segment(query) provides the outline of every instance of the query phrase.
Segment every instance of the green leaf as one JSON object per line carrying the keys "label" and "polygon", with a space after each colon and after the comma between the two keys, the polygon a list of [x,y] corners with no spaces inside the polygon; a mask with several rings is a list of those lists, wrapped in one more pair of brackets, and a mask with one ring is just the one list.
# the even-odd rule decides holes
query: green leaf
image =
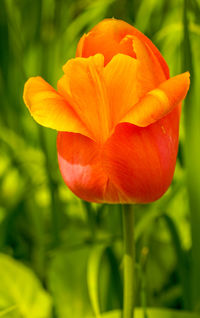
{"label": "green leaf", "polygon": [[[183,311],[179,311],[164,309],[163,309],[152,308],[147,310],[148,318],[200,318],[200,315],[193,313]],[[105,312],[102,316],[102,318],[121,318],[121,311],[117,310],[106,313]],[[136,308],[134,318],[143,318],[143,310],[140,308]]]}
{"label": "green leaf", "polygon": [[2,311],[0,311],[0,317],[8,317],[9,314],[9,318],[13,312],[13,311],[16,312],[17,308],[18,310],[17,306],[13,305],[15,306],[11,306]]}
{"label": "green leaf", "polygon": [[[137,17],[135,23],[136,27],[143,32],[145,32],[146,31],[148,26],[151,19],[152,14],[156,7],[160,6],[162,3],[162,1],[150,0],[146,0],[148,1],[141,1],[141,4],[137,13]],[[145,19],[143,18],[144,16],[145,18]]]}
{"label": "green leaf", "polygon": [[200,265],[200,256],[199,252],[200,240],[199,230],[200,224],[200,197],[199,193],[200,185],[200,180],[199,176],[200,172],[199,157],[200,154],[199,149],[200,127],[199,121],[200,115],[199,102],[200,104],[199,84],[200,82],[199,65],[200,56],[199,51],[199,37],[195,40],[190,33],[189,27],[191,19],[190,5],[191,5],[190,1],[184,0],[183,15],[183,21],[184,31],[182,55],[183,61],[183,71],[187,70],[190,71],[191,79],[191,83],[189,92],[185,102],[184,111],[185,109],[185,143],[186,171],[187,187],[189,198],[192,245],[191,262],[192,267],[191,274],[191,289],[190,291],[192,308],[199,309],[200,307],[200,273],[199,269]]}
{"label": "green leaf", "polygon": [[0,271],[1,275],[0,294],[0,307],[4,313],[6,318],[6,312],[13,307],[13,312],[15,307],[17,308],[13,316],[11,310],[8,317],[21,318],[47,318],[50,316],[51,308],[51,303],[50,296],[43,289],[39,281],[32,271],[28,268],[19,262],[4,254],[0,254]]}
{"label": "green leaf", "polygon": [[184,309],[188,309],[190,308],[189,303],[190,293],[189,289],[190,285],[190,277],[186,259],[186,256],[182,247],[181,239],[178,230],[174,221],[169,215],[165,214],[164,213],[162,217],[163,217],[167,225],[173,241],[173,245],[176,253],[178,266],[179,273],[182,286],[183,296],[184,305]]}
{"label": "green leaf", "polygon": [[102,258],[104,253],[107,246],[105,245],[101,245],[99,246],[94,246],[90,254],[88,262],[87,275],[87,280],[88,288],[90,299],[95,315],[95,317],[100,317],[99,293],[99,272]]}
{"label": "green leaf", "polygon": [[90,248],[88,247],[82,247],[74,250],[66,251],[58,251],[55,256],[50,267],[49,276],[49,287],[53,295],[55,303],[55,307],[56,313],[58,318],[76,318],[87,317],[91,315],[92,313],[91,307],[88,294],[86,277],[88,257],[89,256]]}

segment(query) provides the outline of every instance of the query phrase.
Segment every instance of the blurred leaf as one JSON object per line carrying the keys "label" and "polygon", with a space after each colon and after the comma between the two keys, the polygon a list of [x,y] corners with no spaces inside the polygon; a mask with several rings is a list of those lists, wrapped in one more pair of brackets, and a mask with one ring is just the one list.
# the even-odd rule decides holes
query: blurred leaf
{"label": "blurred leaf", "polygon": [[101,263],[102,258],[104,253],[107,246],[105,245],[102,245],[98,246],[94,246],[90,254],[88,262],[87,275],[87,277],[88,289],[91,303],[96,317],[100,317],[100,313],[99,294],[99,274]]}
{"label": "blurred leaf", "polygon": [[186,255],[183,250],[179,234],[176,226],[173,220],[169,215],[165,214],[164,213],[162,217],[163,217],[167,225],[171,235],[173,243],[174,248],[176,253],[178,266],[178,270],[182,286],[183,298],[184,305],[183,303],[184,310],[185,309],[189,309],[189,302],[190,294],[189,296],[190,278],[190,273],[188,263],[190,263],[186,261]]}
{"label": "blurred leaf", "polygon": [[[137,17],[135,23],[136,27],[144,33],[149,25],[149,22],[151,18],[151,16],[153,12],[158,6],[162,5],[163,1],[162,0],[158,2],[157,0],[142,0],[139,9],[137,13]],[[143,18],[145,15],[145,19]]]}
{"label": "blurred leaf", "polygon": [[62,37],[62,41],[63,43],[67,42],[66,53],[64,50],[65,54],[65,60],[73,55],[75,50],[75,38],[78,43],[78,41],[81,35],[91,29],[94,25],[100,21],[106,16],[106,12],[111,5],[115,0],[106,0],[104,1],[100,0],[97,0],[93,1],[83,1],[82,3],[84,4],[84,8],[77,17],[75,17],[67,27]]}
{"label": "blurred leaf", "polygon": [[[148,318],[199,318],[200,316],[196,314],[191,313],[182,311],[183,312],[170,310],[164,309],[157,309],[152,308],[147,310]],[[116,311],[118,310],[106,313],[105,312],[102,316],[102,318],[121,318],[121,311]],[[143,318],[143,310],[138,308],[136,308],[134,318]]]}
{"label": "blurred leaf", "polygon": [[200,114],[199,101],[200,103],[199,84],[200,79],[199,66],[200,53],[199,36],[196,38],[190,34],[189,26],[192,18],[191,13],[191,2],[187,0],[184,0],[183,5],[183,24],[184,28],[183,39],[183,51],[182,55],[183,63],[182,67],[184,71],[186,70],[190,71],[191,79],[191,84],[188,96],[185,101],[185,132],[186,130],[185,146],[186,164],[187,188],[189,197],[191,224],[192,248],[192,262],[191,288],[190,292],[192,308],[199,311],[200,307],[200,253],[199,255],[200,237],[199,231],[200,225],[200,197],[199,193],[200,185],[200,175],[199,154],[200,126],[199,122]]}
{"label": "blurred leaf", "polygon": [[9,314],[9,318],[11,314],[12,316],[13,311],[16,312],[17,308],[18,310],[17,306],[13,305],[15,306],[11,306],[6,309],[2,311],[0,311],[0,317],[8,317]]}
{"label": "blurred leaf", "polygon": [[13,316],[16,318],[48,318],[50,315],[51,307],[51,303],[50,296],[43,289],[37,278],[31,270],[15,260],[8,256],[0,253],[0,271],[1,275],[0,294],[0,308],[7,310],[11,306],[17,306],[18,315],[16,314]]}
{"label": "blurred leaf", "polygon": [[86,317],[91,315],[91,308],[87,288],[86,276],[87,268],[87,264],[90,248],[85,247],[73,251],[61,252],[57,252],[54,258],[50,267],[49,276],[49,287],[53,295],[55,303],[55,308],[58,318],[75,318]]}

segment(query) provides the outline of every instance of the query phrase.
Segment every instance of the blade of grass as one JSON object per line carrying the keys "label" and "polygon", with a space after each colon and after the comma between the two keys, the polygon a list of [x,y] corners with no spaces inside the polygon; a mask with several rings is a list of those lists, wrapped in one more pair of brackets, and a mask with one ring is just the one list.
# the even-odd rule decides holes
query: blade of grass
{"label": "blade of grass", "polygon": [[199,117],[200,119],[199,104],[199,89],[196,81],[198,74],[193,66],[193,55],[189,29],[189,17],[188,13],[189,9],[189,0],[184,0],[183,15],[184,36],[183,41],[183,70],[189,70],[191,75],[191,85],[189,93],[185,103],[185,133],[186,131],[185,146],[186,165],[187,169],[186,173],[187,181],[187,187],[189,198],[191,225],[192,247],[192,260],[191,258],[192,266],[191,288],[192,296],[192,306],[197,311],[200,307],[200,252],[199,254],[200,238],[199,232],[200,224],[200,197],[199,193],[200,185],[200,172],[199,159],[200,151],[199,153],[200,128],[200,124]]}
{"label": "blade of grass", "polygon": [[99,245],[101,246],[94,245],[94,246],[91,252],[88,260],[87,273],[87,282],[89,295],[94,314],[96,318],[100,318],[101,317],[99,299],[99,272],[102,258],[104,253],[107,246],[105,245]]}
{"label": "blade of grass", "polygon": [[179,234],[175,224],[172,218],[168,215],[164,213],[162,216],[164,219],[168,227],[169,232],[170,232],[177,258],[179,275],[180,275],[180,279],[182,287],[183,297],[183,307],[184,309],[188,309],[190,308],[191,300],[190,288],[189,269],[188,267],[186,255],[182,247],[181,240],[179,236]]}
{"label": "blade of grass", "polygon": [[11,306],[4,310],[0,312],[0,317],[8,316],[6,315],[9,314],[14,311],[17,310],[18,306],[16,305],[12,305],[14,306]]}
{"label": "blade of grass", "polygon": [[52,243],[55,247],[56,246],[60,243],[59,222],[59,214],[57,200],[57,184],[54,179],[51,173],[51,162],[50,162],[46,144],[43,129],[42,127],[38,126],[38,128],[40,136],[41,147],[45,155],[46,165],[46,171],[48,178],[50,194],[51,194],[51,205],[52,225],[52,234],[53,236]]}

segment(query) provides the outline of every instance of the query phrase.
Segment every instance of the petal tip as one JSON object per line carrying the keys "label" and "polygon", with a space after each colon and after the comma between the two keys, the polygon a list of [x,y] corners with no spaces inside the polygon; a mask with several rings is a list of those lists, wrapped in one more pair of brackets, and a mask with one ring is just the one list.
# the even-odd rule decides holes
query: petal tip
{"label": "petal tip", "polygon": [[[31,106],[31,99],[33,94],[33,92],[34,94],[38,87],[38,81],[39,83],[44,85],[44,81],[45,82],[42,77],[38,76],[34,76],[36,77],[31,77],[26,81],[24,85],[23,96],[23,100],[28,109],[30,110]],[[32,89],[32,93],[31,91]]]}
{"label": "petal tip", "polygon": [[29,88],[32,83],[32,82],[35,78],[36,77],[31,77],[25,82],[24,86],[23,95],[23,100],[26,106],[29,108],[29,97],[28,99],[29,92]]}
{"label": "petal tip", "polygon": [[187,80],[188,87],[189,89],[190,81],[190,72],[188,71],[184,72],[186,73],[182,73],[185,74],[186,82]]}
{"label": "petal tip", "polygon": [[[179,86],[179,90],[182,91],[182,101],[186,96],[190,86],[190,72],[188,71],[186,72],[185,72],[174,77],[176,80],[177,78],[177,89]],[[182,90],[181,88],[182,85]]]}

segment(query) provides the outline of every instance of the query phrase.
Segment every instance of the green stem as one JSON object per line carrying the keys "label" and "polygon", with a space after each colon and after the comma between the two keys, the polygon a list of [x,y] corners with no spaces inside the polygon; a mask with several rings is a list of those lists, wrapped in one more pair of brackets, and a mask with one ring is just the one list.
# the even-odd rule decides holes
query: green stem
{"label": "green stem", "polygon": [[87,214],[88,223],[91,233],[91,237],[93,242],[95,239],[95,228],[96,224],[95,217],[95,212],[92,207],[90,202],[89,202],[82,200],[82,203],[84,207]]}
{"label": "green stem", "polygon": [[123,318],[134,318],[134,307],[135,285],[135,281],[134,277],[135,269],[134,271],[135,263],[135,257],[134,234],[134,214],[132,210],[132,206],[130,205],[124,205],[123,208],[123,217],[124,239],[124,289],[123,314]]}

